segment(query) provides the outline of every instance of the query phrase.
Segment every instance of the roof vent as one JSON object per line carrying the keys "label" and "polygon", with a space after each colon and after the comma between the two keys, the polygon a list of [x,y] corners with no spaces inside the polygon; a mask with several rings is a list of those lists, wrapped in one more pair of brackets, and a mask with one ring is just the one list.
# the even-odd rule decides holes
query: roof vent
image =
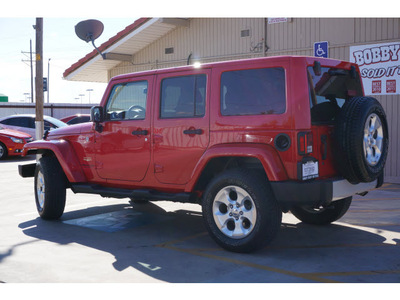
{"label": "roof vent", "polygon": [[168,48],[165,48],[165,54],[173,54],[174,52],[174,48],[172,47]]}
{"label": "roof vent", "polygon": [[245,29],[247,30],[241,30],[241,37],[249,37],[250,35],[250,29]]}

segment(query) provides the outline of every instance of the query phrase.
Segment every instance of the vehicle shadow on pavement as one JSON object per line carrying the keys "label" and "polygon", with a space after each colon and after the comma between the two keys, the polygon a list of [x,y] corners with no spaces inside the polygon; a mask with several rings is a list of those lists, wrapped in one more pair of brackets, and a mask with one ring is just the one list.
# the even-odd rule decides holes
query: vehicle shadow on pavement
{"label": "vehicle shadow on pavement", "polygon": [[[115,270],[121,272],[131,267],[158,280],[177,283],[192,282],[314,282],[309,279],[290,275],[320,271],[322,262],[324,266],[331,266],[339,270],[346,270],[350,266],[354,267],[371,262],[371,247],[380,247],[389,241],[378,232],[367,231],[339,224],[324,226],[314,226],[301,223],[295,224],[284,223],[278,236],[269,246],[257,252],[249,254],[232,253],[219,248],[206,232],[200,212],[186,210],[166,211],[152,202],[142,205],[115,205],[104,207],[97,207],[65,213],[60,221],[45,221],[38,218],[18,224],[25,235],[38,239],[67,246],[73,243],[101,251],[99,258],[103,252],[113,255],[115,259],[112,265]],[[71,222],[78,219],[84,220],[93,216],[111,216],[115,213],[121,214],[121,211],[125,213],[122,217],[128,219],[121,228],[112,232],[97,228]],[[242,268],[248,272],[247,268],[254,268],[265,271],[265,276],[237,276],[238,268]],[[290,270],[291,274],[278,277],[266,266],[273,266],[275,270]],[[381,248],[399,250],[399,239],[394,239],[392,244]],[[119,282],[118,275],[110,275],[110,278],[115,278],[115,282]],[[375,257],[374,265],[384,258]],[[99,282],[103,281],[94,277],[88,280]],[[86,258],[81,256],[82,264],[86,263]],[[66,261],[77,258],[63,257]],[[394,267],[382,265],[378,268]],[[98,225],[99,219],[92,221]],[[400,269],[400,261],[396,268]],[[97,264],[103,264],[100,259]]]}

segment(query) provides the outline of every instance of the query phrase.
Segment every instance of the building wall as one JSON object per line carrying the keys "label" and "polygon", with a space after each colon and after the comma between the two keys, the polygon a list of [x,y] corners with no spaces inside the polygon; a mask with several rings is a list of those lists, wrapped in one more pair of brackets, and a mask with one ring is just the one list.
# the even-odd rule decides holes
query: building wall
{"label": "building wall", "polygon": [[313,55],[313,46],[314,42],[325,41],[329,41],[329,57],[345,60],[349,60],[349,47],[356,45],[388,42],[400,39],[400,18],[390,19],[384,19],[370,18],[366,19],[356,18],[292,18],[289,22],[266,25],[267,44],[268,48],[266,55],[270,56],[275,55]]}
{"label": "building wall", "polygon": [[[138,71],[161,68],[186,65],[190,56],[190,63],[197,61],[206,62],[255,57],[261,56],[263,52],[264,26],[264,19],[258,18],[198,18],[190,20],[190,27],[179,27],[142,50],[134,56],[133,65],[129,63],[122,63],[115,68],[110,73],[110,78],[116,75]],[[241,37],[241,30],[249,30],[249,36]],[[170,54],[165,54],[165,49],[174,47],[174,53]]]}
{"label": "building wall", "polygon": [[[109,72],[109,78],[121,74],[152,69],[186,65],[190,54],[190,63],[199,60],[204,62],[264,56],[289,55],[302,55],[313,56],[313,42],[329,41],[329,57],[344,60],[350,60],[350,46],[398,41],[400,40],[400,18],[391,19],[363,18],[292,18],[286,23],[268,24],[264,18],[195,18],[190,20],[190,27],[179,27],[153,43],[135,55],[133,63],[122,63]],[[390,139],[388,160],[385,172],[386,181],[400,183],[400,124],[398,120],[400,115],[400,94],[391,96],[377,96],[385,110],[388,118]],[[174,48],[173,54],[165,54],[165,48]],[[250,36],[241,36],[243,30],[249,30]]]}

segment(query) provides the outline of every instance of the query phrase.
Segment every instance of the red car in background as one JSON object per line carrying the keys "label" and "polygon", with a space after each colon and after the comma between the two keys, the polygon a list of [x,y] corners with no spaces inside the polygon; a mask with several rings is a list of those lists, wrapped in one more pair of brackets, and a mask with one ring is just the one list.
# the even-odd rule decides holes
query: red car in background
{"label": "red car in background", "polygon": [[60,121],[67,123],[69,125],[71,125],[81,123],[89,122],[90,120],[90,114],[76,114],[74,115],[68,116],[60,119]]}
{"label": "red car in background", "polygon": [[0,126],[0,160],[5,158],[8,156],[14,156],[21,155],[22,149],[25,144],[32,141],[34,139],[30,135],[25,133],[14,130],[4,128]]}

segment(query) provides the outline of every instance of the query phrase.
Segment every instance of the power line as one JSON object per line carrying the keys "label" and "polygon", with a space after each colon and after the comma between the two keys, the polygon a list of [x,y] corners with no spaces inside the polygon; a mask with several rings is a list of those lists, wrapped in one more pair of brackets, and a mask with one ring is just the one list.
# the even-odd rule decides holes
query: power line
{"label": "power line", "polygon": [[35,55],[36,54],[35,52],[31,52],[21,51],[21,53],[25,55],[28,59],[22,59],[21,61],[23,62],[30,67],[31,67],[32,60],[30,58],[31,55]]}
{"label": "power line", "polygon": [[33,88],[33,65],[32,54],[36,54],[36,53],[32,51],[32,40],[30,40],[30,50],[29,52],[23,51],[20,52],[29,58],[29,60],[24,60],[23,58],[22,62],[23,62],[29,66],[31,71],[31,102],[32,104],[34,99]]}

